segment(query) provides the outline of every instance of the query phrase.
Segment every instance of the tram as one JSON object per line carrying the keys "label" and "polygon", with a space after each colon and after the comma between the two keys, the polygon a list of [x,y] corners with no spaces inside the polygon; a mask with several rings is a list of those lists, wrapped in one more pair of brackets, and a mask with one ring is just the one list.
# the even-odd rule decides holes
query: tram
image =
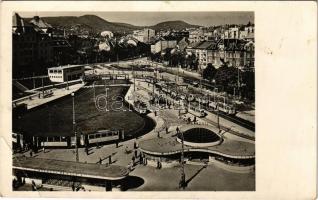
{"label": "tram", "polygon": [[230,115],[235,115],[236,113],[236,111],[233,105],[231,105],[219,102],[220,103],[213,102],[215,101],[210,101],[209,104],[209,108],[213,108],[215,110],[219,109],[219,111],[223,112]]}
{"label": "tram", "polygon": [[205,117],[207,115],[204,110],[205,109],[200,108],[190,105],[188,111],[190,113],[200,118]]}
{"label": "tram", "polygon": [[[97,144],[105,142],[109,142],[124,139],[124,135],[122,131],[108,130],[99,130],[95,132],[87,134],[80,134],[77,141],[78,143],[77,145],[80,147]],[[75,136],[36,136],[32,137],[33,145],[40,147],[73,147],[76,145],[76,141]]]}
{"label": "tram", "polygon": [[140,114],[146,114],[147,112],[147,106],[144,102],[137,100],[138,101],[134,101],[134,107],[135,111],[139,113]]}

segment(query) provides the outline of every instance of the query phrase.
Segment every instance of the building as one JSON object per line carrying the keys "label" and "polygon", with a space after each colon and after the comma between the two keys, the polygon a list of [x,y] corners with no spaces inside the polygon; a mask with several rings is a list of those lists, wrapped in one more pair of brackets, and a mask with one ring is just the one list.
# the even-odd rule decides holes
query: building
{"label": "building", "polygon": [[176,37],[179,38],[189,38],[189,31],[174,31],[176,32],[172,32],[171,35]]}
{"label": "building", "polygon": [[[18,71],[13,72],[14,76],[32,75],[32,73],[36,67],[36,72],[40,73],[45,71],[48,66],[52,65],[53,59],[53,50],[50,44],[51,40],[50,36],[47,32],[50,27],[45,23],[38,18],[32,19],[30,23],[25,20],[19,16],[19,14],[15,13],[12,18],[12,26],[13,64],[13,69]],[[36,26],[39,25],[40,27]]]}
{"label": "building", "polygon": [[240,37],[240,32],[238,27],[232,27],[227,30],[225,30],[224,35],[224,39],[239,39]]}
{"label": "building", "polygon": [[205,37],[204,39],[204,31],[201,29],[194,29],[196,30],[191,30],[189,33],[189,39],[190,43],[192,43],[204,41]]}
{"label": "building", "polygon": [[84,66],[82,65],[65,65],[67,66],[63,66],[48,68],[48,75],[51,82],[60,82],[58,83],[74,80],[80,79],[84,74]]}
{"label": "building", "polygon": [[219,47],[220,58],[224,60],[229,66],[243,68],[247,67],[254,68],[254,43],[250,41],[250,42],[244,41],[246,40],[232,39],[224,39],[221,43]]}
{"label": "building", "polygon": [[137,30],[133,32],[133,37],[137,39],[139,41],[145,43],[149,43],[151,40],[155,35],[155,30],[147,28],[146,28],[142,30]]}
{"label": "building", "polygon": [[41,29],[44,33],[48,33],[49,35],[50,36],[51,36],[52,28],[53,30],[52,26],[43,20],[38,16],[34,16],[32,20],[28,23],[32,24],[37,27]]}
{"label": "building", "polygon": [[175,40],[166,40],[162,39],[158,41],[155,44],[151,45],[151,53],[155,54],[160,52],[169,48],[175,48],[177,45],[177,41]]}
{"label": "building", "polygon": [[255,47],[254,42],[250,41],[249,42],[245,44],[244,48],[245,52],[244,63],[244,68],[247,70],[254,70],[255,66],[254,67],[255,57]]}
{"label": "building", "polygon": [[208,51],[211,46],[215,45],[215,43],[211,41],[202,41],[204,42],[195,43],[197,44],[193,46],[189,46],[186,50],[188,53],[190,52],[195,54],[198,59],[199,63],[199,68],[204,69],[207,65],[207,64],[212,62],[212,60],[208,60]]}
{"label": "building", "polygon": [[187,38],[185,37],[183,37],[183,38],[177,41],[177,45],[179,49],[179,50],[184,51],[187,47],[189,44],[189,42]]}

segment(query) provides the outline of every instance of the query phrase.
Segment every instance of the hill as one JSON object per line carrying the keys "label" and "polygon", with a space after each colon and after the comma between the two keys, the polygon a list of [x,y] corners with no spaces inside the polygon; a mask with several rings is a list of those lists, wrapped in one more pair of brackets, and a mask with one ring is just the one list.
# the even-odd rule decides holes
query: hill
{"label": "hill", "polygon": [[[102,18],[95,15],[84,15],[79,17],[71,16],[47,17],[41,17],[44,21],[50,24],[54,27],[64,28],[68,31],[78,32],[77,31],[83,32],[98,33],[106,30],[111,31],[115,33],[130,33],[134,30],[145,28],[141,26],[136,26],[126,23],[110,22]],[[148,26],[156,31],[161,30],[166,30],[170,29],[181,30],[186,28],[199,27],[196,25],[192,25],[187,23],[183,21],[168,21],[162,22],[157,24],[153,26]],[[27,20],[28,21],[32,20],[29,17]]]}
{"label": "hill", "polygon": [[152,28],[157,31],[160,30],[166,30],[171,29],[178,30],[182,30],[186,28],[196,28],[200,26],[196,25],[192,25],[187,23],[183,21],[178,20],[176,21],[170,21],[162,22],[150,27],[151,28]]}
{"label": "hill", "polygon": [[71,16],[49,17],[42,17],[43,20],[50,24],[54,27],[64,28],[66,29],[73,30],[77,28],[75,27],[81,27],[83,31],[87,31],[97,33],[107,30],[114,32],[120,32],[118,33],[129,32],[133,32],[131,31],[137,29],[142,28],[128,24],[122,23],[110,22],[99,17],[94,15],[82,15],[84,16],[77,17]]}

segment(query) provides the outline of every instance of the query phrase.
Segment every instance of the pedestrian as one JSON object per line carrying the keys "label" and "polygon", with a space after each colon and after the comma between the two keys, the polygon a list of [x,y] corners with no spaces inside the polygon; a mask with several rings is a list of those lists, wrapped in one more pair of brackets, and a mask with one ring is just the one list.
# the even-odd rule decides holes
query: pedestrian
{"label": "pedestrian", "polygon": [[167,125],[165,128],[166,132],[167,135],[169,133]]}
{"label": "pedestrian", "polygon": [[109,157],[109,164],[112,164],[111,154]]}
{"label": "pedestrian", "polygon": [[135,164],[135,156],[133,156],[132,159],[132,163],[133,165],[132,166],[136,165]]}
{"label": "pedestrian", "polygon": [[137,157],[137,150],[134,150],[134,156]]}
{"label": "pedestrian", "polygon": [[119,141],[117,140],[116,140],[116,147],[117,149],[119,145]]}
{"label": "pedestrian", "polygon": [[160,138],[160,131],[157,131],[157,137]]}
{"label": "pedestrian", "polygon": [[154,111],[155,116],[157,116],[157,111]]}
{"label": "pedestrian", "polygon": [[176,129],[177,135],[179,132],[180,131],[178,125]]}
{"label": "pedestrian", "polygon": [[189,116],[187,120],[188,122],[189,125],[191,121],[191,118]]}
{"label": "pedestrian", "polygon": [[136,139],[134,142],[134,149],[136,149],[137,148]]}
{"label": "pedestrian", "polygon": [[43,153],[45,153],[45,146],[43,146]]}
{"label": "pedestrian", "polygon": [[34,156],[33,155],[32,150],[30,150],[30,157]]}
{"label": "pedestrian", "polygon": [[88,156],[88,146],[86,144],[85,149],[85,151]]}
{"label": "pedestrian", "polygon": [[141,152],[139,155],[139,163],[142,164],[143,162],[143,157]]}
{"label": "pedestrian", "polygon": [[128,146],[126,146],[125,149],[125,153],[128,154]]}
{"label": "pedestrian", "polygon": [[99,158],[99,163],[102,164],[102,160],[103,159]]}

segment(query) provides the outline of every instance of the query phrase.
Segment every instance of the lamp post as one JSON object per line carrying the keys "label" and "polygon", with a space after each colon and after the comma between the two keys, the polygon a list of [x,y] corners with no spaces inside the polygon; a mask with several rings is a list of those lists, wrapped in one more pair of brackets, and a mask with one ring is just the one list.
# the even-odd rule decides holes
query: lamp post
{"label": "lamp post", "polygon": [[73,131],[75,136],[75,140],[76,156],[76,162],[79,162],[78,145],[77,142],[78,144],[77,132],[76,128],[75,113],[75,105],[74,98],[75,94],[73,93],[71,93],[72,99],[72,105],[73,121]]}
{"label": "lamp post", "polygon": [[184,190],[185,188],[185,177],[184,162],[184,137],[183,132],[179,131],[177,132],[181,133],[181,142],[182,146],[181,157],[181,176],[180,185]]}
{"label": "lamp post", "polygon": [[217,89],[218,91],[218,88],[215,88],[214,93],[214,102],[216,103],[217,113],[217,126],[220,132],[220,130],[219,115],[219,105],[218,100],[215,99],[215,94]]}

